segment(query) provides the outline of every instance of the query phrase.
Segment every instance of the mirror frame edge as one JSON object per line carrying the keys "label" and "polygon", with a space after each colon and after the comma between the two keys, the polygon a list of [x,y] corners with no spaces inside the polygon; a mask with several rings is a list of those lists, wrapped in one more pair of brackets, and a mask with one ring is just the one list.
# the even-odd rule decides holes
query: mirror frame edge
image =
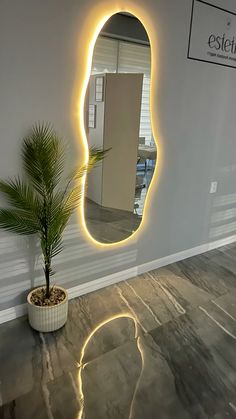
{"label": "mirror frame edge", "polygon": [[[119,241],[111,243],[103,243],[95,239],[87,228],[85,213],[85,197],[86,181],[87,175],[85,174],[81,182],[82,191],[81,204],[78,209],[79,223],[82,227],[82,231],[89,242],[99,248],[111,248],[123,246],[127,244],[131,244],[141,233],[147,223],[148,213],[154,190],[154,186],[158,184],[160,168],[160,157],[161,151],[159,135],[157,140],[158,125],[153,115],[153,96],[152,89],[157,77],[156,70],[154,66],[156,60],[154,56],[154,35],[152,31],[156,32],[151,22],[150,18],[145,17],[144,11],[132,4],[130,7],[112,7],[107,4],[105,8],[100,10],[100,13],[95,13],[91,18],[93,17],[93,31],[88,41],[87,50],[85,56],[85,70],[82,79],[82,86],[77,103],[78,114],[77,115],[77,129],[80,145],[82,144],[84,153],[84,163],[87,163],[89,155],[88,143],[85,126],[84,113],[84,108],[87,88],[91,72],[94,48],[99,35],[106,22],[114,15],[118,13],[127,12],[132,14],[140,21],[147,33],[150,42],[151,56],[151,72],[150,95],[150,113],[153,136],[157,150],[157,158],[153,176],[148,189],[145,201],[142,219],[138,228],[128,237]],[[127,0],[127,4],[131,2]]]}

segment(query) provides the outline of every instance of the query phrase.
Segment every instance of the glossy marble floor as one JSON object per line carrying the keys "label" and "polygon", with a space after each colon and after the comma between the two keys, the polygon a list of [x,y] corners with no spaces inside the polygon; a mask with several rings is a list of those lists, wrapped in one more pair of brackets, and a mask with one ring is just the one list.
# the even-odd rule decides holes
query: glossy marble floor
{"label": "glossy marble floor", "polygon": [[0,326],[0,366],[1,398],[0,419],[191,419],[226,419],[236,418],[236,243],[165,267],[71,301],[68,322],[64,328],[52,334],[38,334],[30,329],[25,317]]}

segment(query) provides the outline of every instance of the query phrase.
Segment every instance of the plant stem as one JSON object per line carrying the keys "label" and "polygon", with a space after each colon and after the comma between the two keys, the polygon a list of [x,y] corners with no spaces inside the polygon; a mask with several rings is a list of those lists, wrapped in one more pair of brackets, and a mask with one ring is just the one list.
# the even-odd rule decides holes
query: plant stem
{"label": "plant stem", "polygon": [[45,265],[45,271],[46,287],[46,298],[49,298],[50,296],[50,269],[48,264],[46,262]]}
{"label": "plant stem", "polygon": [[45,195],[44,198],[44,237],[45,255],[44,253],[45,258],[44,263],[45,261],[45,270],[46,290],[46,298],[50,298],[50,270],[51,264],[50,251],[48,245],[48,216],[50,205],[48,204],[48,200],[49,201],[51,205],[51,197]]}

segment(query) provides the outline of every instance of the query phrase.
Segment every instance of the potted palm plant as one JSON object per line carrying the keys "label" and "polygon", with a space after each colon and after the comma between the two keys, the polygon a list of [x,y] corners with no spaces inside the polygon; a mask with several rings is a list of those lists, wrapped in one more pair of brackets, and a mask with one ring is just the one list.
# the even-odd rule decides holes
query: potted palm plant
{"label": "potted palm plant", "polygon": [[41,123],[32,127],[27,135],[23,140],[22,151],[23,173],[21,177],[18,176],[6,181],[0,180],[0,190],[9,206],[0,209],[0,228],[22,235],[35,235],[38,239],[40,244],[45,278],[45,284],[31,291],[27,297],[29,322],[32,327],[38,331],[47,332],[56,330],[63,326],[67,320],[68,304],[68,297],[67,292],[64,288],[57,286],[51,286],[50,279],[53,274],[52,259],[62,251],[63,239],[63,232],[71,216],[81,201],[82,191],[81,182],[86,172],[94,167],[104,156],[105,152],[94,148],[90,149],[89,158],[87,163],[73,170],[68,177],[64,176],[66,155],[66,147],[52,127],[48,124]]}

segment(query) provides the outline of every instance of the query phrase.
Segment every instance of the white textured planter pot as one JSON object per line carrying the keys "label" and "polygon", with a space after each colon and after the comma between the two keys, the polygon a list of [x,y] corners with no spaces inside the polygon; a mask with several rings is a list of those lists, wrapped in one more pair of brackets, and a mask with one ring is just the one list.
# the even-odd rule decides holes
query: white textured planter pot
{"label": "white textured planter pot", "polygon": [[68,314],[68,294],[66,290],[62,287],[56,286],[56,288],[60,289],[64,292],[66,296],[64,300],[57,305],[51,306],[38,306],[34,305],[31,301],[31,296],[35,289],[30,292],[27,297],[28,313],[29,322],[32,328],[40,332],[51,332],[59,329],[66,323]]}

